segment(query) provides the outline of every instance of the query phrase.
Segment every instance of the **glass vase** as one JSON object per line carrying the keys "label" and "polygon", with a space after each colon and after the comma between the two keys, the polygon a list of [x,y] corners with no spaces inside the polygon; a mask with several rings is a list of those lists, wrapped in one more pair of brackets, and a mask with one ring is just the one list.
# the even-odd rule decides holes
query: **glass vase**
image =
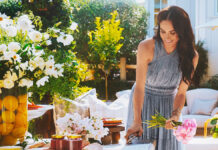
{"label": "glass vase", "polygon": [[22,142],[24,138],[26,132],[28,128],[27,115],[27,88],[15,87],[14,88],[8,89],[2,89],[2,93],[0,95],[0,146],[10,146],[15,145],[18,141]]}

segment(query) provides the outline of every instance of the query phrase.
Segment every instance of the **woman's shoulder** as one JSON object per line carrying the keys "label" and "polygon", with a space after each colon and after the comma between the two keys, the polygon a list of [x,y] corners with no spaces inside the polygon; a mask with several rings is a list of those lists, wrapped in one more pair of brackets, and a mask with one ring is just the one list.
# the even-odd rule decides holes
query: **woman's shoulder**
{"label": "woman's shoulder", "polygon": [[155,44],[155,40],[152,38],[148,39],[146,39],[140,42],[138,46],[138,51],[139,55],[145,58],[146,57],[152,60],[154,53]]}

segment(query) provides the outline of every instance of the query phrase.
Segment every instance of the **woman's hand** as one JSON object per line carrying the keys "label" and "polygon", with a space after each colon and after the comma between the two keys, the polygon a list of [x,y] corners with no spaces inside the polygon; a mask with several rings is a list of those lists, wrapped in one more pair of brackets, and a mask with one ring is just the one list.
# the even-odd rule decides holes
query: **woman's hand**
{"label": "woman's hand", "polygon": [[130,135],[141,136],[142,136],[143,131],[142,126],[142,124],[140,123],[133,123],[129,129],[128,129],[126,134],[125,137],[126,141],[128,141]]}
{"label": "woman's hand", "polygon": [[179,119],[180,115],[180,113],[176,113],[174,114],[166,121],[165,128],[168,129],[173,129],[174,127],[172,123],[172,121],[176,121],[176,123]]}

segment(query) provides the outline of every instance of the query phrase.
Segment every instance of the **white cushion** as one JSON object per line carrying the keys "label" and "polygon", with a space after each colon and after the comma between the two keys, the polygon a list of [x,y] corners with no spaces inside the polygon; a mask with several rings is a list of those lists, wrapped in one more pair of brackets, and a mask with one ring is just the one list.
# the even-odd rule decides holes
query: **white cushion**
{"label": "white cushion", "polygon": [[182,110],[182,115],[188,115],[188,107],[186,106],[184,106]]}
{"label": "white cushion", "polygon": [[130,95],[131,94],[131,90],[123,90],[121,91],[115,93],[117,94],[115,94],[117,98],[121,97],[121,96],[126,94]]}
{"label": "white cushion", "polygon": [[[189,119],[196,119],[197,127],[200,128],[198,127],[203,128],[204,126],[204,122],[208,119],[212,117],[208,115],[183,115],[182,118],[182,120]],[[212,127],[212,126],[209,122],[208,127]]]}
{"label": "white cushion", "polygon": [[205,88],[197,88],[199,89],[190,90],[186,92],[186,96],[187,104],[189,112],[190,112],[190,111],[192,107],[193,102],[197,99],[203,99],[207,100],[216,99],[218,98],[218,90],[216,90]]}
{"label": "white cushion", "polygon": [[211,116],[215,116],[213,115],[218,114],[218,107],[214,108],[211,114]]}
{"label": "white cushion", "polygon": [[212,110],[216,107],[217,103],[217,99],[208,100],[204,100],[198,99],[199,100],[195,100],[192,105],[190,112],[190,114],[203,115],[211,115]]}

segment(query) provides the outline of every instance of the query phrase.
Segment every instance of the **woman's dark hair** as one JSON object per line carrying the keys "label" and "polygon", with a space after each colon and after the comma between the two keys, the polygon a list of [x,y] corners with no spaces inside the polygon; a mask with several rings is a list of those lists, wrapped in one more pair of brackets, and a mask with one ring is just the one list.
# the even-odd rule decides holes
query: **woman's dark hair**
{"label": "woman's dark hair", "polygon": [[191,83],[191,79],[192,73],[194,69],[193,63],[192,61],[195,55],[194,46],[194,36],[189,17],[187,13],[181,8],[176,6],[170,6],[160,11],[157,18],[158,22],[158,29],[156,34],[153,38],[159,41],[163,41],[162,40],[160,36],[160,25],[161,21],[166,20],[168,20],[172,22],[174,29],[178,35],[179,39],[178,43],[177,44],[177,48],[179,56],[179,69],[181,70],[182,74],[182,79],[187,83]]}

